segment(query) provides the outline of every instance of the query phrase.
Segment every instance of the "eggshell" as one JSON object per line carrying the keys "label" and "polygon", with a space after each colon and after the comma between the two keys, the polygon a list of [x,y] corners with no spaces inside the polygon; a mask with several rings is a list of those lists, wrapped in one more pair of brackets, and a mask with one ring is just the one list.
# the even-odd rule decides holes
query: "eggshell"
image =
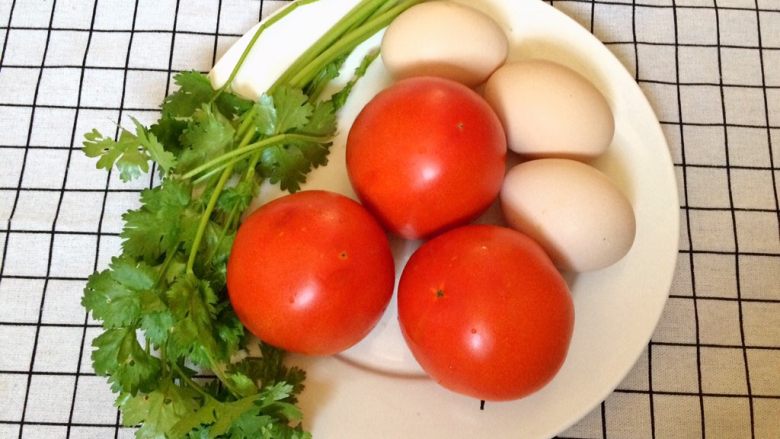
{"label": "eggshell", "polygon": [[510,226],[532,237],[542,246],[560,269],[579,272],[594,270],[612,265],[627,254],[634,241],[636,224],[633,209],[629,201],[607,176],[595,168],[577,161],[562,159],[540,159],[519,164],[509,170],[504,181],[500,197],[504,217]]}
{"label": "eggshell", "polygon": [[614,118],[607,100],[585,77],[563,65],[543,60],[530,60],[506,64],[497,70],[486,83],[484,95],[501,119],[506,131],[510,149],[527,158],[539,158],[552,157],[588,160],[599,156],[608,148],[614,134]]}
{"label": "eggshell", "polygon": [[506,59],[508,51],[508,41],[506,35],[496,22],[487,15],[475,9],[455,3],[444,1],[433,1],[415,5],[397,17],[388,27],[383,37],[381,48],[383,62],[390,73],[397,79],[415,76],[438,76],[457,81],[471,87],[483,83]]}

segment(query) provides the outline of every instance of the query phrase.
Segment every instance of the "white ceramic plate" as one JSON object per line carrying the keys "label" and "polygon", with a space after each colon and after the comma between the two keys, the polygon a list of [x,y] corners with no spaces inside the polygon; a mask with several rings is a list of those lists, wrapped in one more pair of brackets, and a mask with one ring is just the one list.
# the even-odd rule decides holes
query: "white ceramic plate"
{"label": "white ceramic plate", "polygon": [[[391,303],[380,323],[366,339],[348,351],[334,358],[291,358],[308,371],[307,387],[301,398],[306,427],[318,438],[475,438],[479,437],[540,438],[556,436],[589,412],[612,392],[632,367],[650,339],[666,301],[677,257],[679,220],[676,183],[668,148],[654,113],[632,77],[609,51],[584,28],[553,8],[537,0],[457,0],[490,14],[508,33],[511,46],[510,59],[543,58],[566,64],[588,77],[606,96],[616,116],[616,134],[608,153],[594,163],[620,186],[632,203],[637,217],[637,234],[633,248],[622,261],[604,270],[567,277],[575,301],[576,323],[567,360],[554,380],[540,391],[524,399],[505,403],[488,403],[482,411],[478,401],[448,392],[424,376],[403,342],[396,319],[395,301]],[[269,29],[259,42],[235,82],[235,90],[248,96],[257,96],[307,47],[358,0],[323,0],[299,9]],[[313,171],[305,188],[323,188],[354,196],[345,172],[344,145],[351,122],[372,96],[392,82],[379,59],[369,70],[340,115],[340,130],[331,153],[329,166]],[[212,81],[219,86],[227,77],[254,28],[225,54],[212,72]],[[418,243],[394,240],[398,272]],[[345,68],[345,79],[351,75],[351,69],[368,49],[380,45],[380,34],[360,46]],[[259,203],[281,195],[276,188],[264,186]],[[496,219],[495,207],[482,221]]]}

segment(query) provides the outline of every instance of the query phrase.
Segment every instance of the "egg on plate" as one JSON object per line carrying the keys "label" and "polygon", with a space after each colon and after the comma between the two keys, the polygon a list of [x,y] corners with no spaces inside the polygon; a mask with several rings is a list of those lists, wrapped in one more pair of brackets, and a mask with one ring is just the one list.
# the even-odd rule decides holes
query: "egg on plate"
{"label": "egg on plate", "polygon": [[404,12],[389,25],[383,37],[381,51],[384,64],[394,78],[399,79],[415,76],[437,76],[456,81],[471,87],[481,84],[500,66],[505,62],[508,52],[508,40],[503,30],[491,17],[475,9],[456,3],[444,1],[432,1],[416,5]]}
{"label": "egg on plate", "polygon": [[629,200],[607,176],[593,167],[577,161],[565,159],[538,159],[515,165],[507,174],[500,195],[500,199],[504,217],[512,227],[530,236],[542,246],[561,270],[580,272],[600,269],[616,263],[627,254],[634,241],[636,225],[633,208]]}

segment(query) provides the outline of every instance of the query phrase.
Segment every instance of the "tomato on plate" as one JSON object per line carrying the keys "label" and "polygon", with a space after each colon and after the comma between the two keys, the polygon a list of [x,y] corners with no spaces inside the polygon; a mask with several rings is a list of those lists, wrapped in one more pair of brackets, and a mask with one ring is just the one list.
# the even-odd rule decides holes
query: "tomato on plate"
{"label": "tomato on plate", "polygon": [[252,213],[239,228],[227,266],[227,286],[232,305],[243,324],[261,340],[289,351],[315,355],[330,355],[341,351],[357,343],[374,327],[390,300],[394,285],[394,263],[386,233],[372,216],[358,203],[342,195],[324,191],[303,191],[271,201]]}
{"label": "tomato on plate", "polygon": [[348,175],[357,195],[365,206],[374,213],[389,231],[406,238],[427,237],[448,228],[468,222],[484,211],[498,195],[505,172],[506,142],[504,130],[498,118],[491,108],[476,92],[454,81],[431,77],[416,77],[399,81],[375,96],[363,109],[354,122],[348,136],[346,154]]}
{"label": "tomato on plate", "polygon": [[573,303],[566,283],[542,248],[534,241],[517,231],[493,225],[468,225],[446,232],[422,245],[412,256],[403,271],[398,289],[398,314],[403,335],[415,358],[425,371],[441,385],[456,392],[486,400],[508,400],[520,398],[538,390],[551,380],[563,364],[573,331],[574,315]]}

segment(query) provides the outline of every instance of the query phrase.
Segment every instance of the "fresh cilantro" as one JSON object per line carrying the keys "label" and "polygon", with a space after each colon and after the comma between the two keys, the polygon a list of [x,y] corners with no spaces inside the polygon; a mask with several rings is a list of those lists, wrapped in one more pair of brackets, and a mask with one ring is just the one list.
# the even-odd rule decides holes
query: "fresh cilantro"
{"label": "fresh cilantro", "polygon": [[215,93],[211,86],[208,77],[198,72],[191,71],[187,72],[181,72],[174,77],[174,83],[179,86],[178,90],[166,97],[161,107],[161,115],[164,117],[181,118],[188,118],[205,104],[210,102]]}
{"label": "fresh cilantro", "polygon": [[180,141],[184,149],[178,161],[177,172],[184,173],[200,164],[225,153],[232,146],[235,131],[228,119],[211,106],[204,104],[192,114],[191,121],[180,136]]}
{"label": "fresh cilantro", "polygon": [[253,102],[231,93],[224,93],[218,94],[212,87],[209,78],[204,74],[194,71],[180,72],[174,77],[174,81],[178,86],[178,90],[166,97],[161,108],[162,118],[190,118],[195,111],[203,105],[215,101],[220,112],[230,119],[245,112],[251,108]]}
{"label": "fresh cilantro", "polygon": [[334,136],[337,127],[336,114],[333,101],[320,101],[314,108],[311,116],[308,121],[299,131],[303,134],[314,136]]}
{"label": "fresh cilantro", "polygon": [[335,109],[337,110],[344,106],[355,85],[367,73],[368,69],[375,59],[379,56],[380,52],[377,48],[369,52],[363,59],[355,71],[352,79],[339,91],[334,94],[331,98]]}
{"label": "fresh cilantro", "polygon": [[341,69],[347,58],[346,56],[342,56],[326,66],[325,68],[321,70],[304,90],[306,94],[315,98],[320,96],[329,83],[340,75]]}
{"label": "fresh cilantro", "polygon": [[151,189],[144,190],[141,195],[141,208],[126,212],[123,216],[125,226],[120,235],[123,240],[122,246],[125,256],[140,259],[151,264],[157,262],[163,254],[174,252],[182,239],[183,220],[192,200],[192,186],[187,182],[171,179],[165,179],[161,185]]}
{"label": "fresh cilantro", "polygon": [[174,319],[174,324],[170,327],[167,348],[168,355],[174,360],[187,357],[197,364],[204,366],[209,366],[212,358],[217,350],[217,345],[212,324],[215,313],[214,306],[218,299],[208,282],[197,279],[194,275],[186,274],[174,282],[166,292],[165,297]]}
{"label": "fresh cilantro", "polygon": [[299,129],[306,126],[313,112],[313,105],[309,103],[308,98],[301,90],[288,87],[281,87],[272,95],[274,106],[276,110],[275,125],[275,133],[284,133]]}
{"label": "fresh cilantro", "polygon": [[89,278],[82,301],[83,305],[92,311],[93,317],[103,322],[103,326],[107,328],[116,328],[135,324],[144,312],[159,310],[162,304],[156,296],[149,291],[153,286],[155,275],[154,271],[143,263],[137,264],[125,259],[114,258],[111,269],[96,273]]}
{"label": "fresh cilantro", "polygon": [[85,135],[84,152],[89,157],[100,157],[97,163],[97,168],[110,170],[115,164],[120,172],[121,181],[130,181],[149,171],[149,160],[156,162],[164,172],[168,172],[175,164],[175,156],[170,152],[166,151],[154,134],[150,132],[135,119],[133,119],[136,129],[135,133],[122,129],[118,141],[104,136],[95,129]]}
{"label": "fresh cilantro", "polygon": [[[231,83],[255,40],[246,48],[226,85],[215,90],[206,74],[191,71],[175,74],[176,90],[162,101],[159,120],[148,128],[133,118],[134,131],[121,129],[116,140],[93,130],[85,135],[83,152],[97,159],[97,168],[108,170],[116,167],[123,182],[139,177],[158,167],[162,182],[140,193],[140,206],[123,214],[122,253],[113,259],[108,268],[89,276],[81,303],[103,327],[103,332],[94,339],[92,357],[94,372],[108,378],[125,426],[139,426],[135,437],[146,439],[311,439],[301,426],[302,412],[295,405],[304,385],[305,371],[284,365],[284,352],[251,338],[231,308],[226,289],[226,264],[242,216],[266,180],[292,192],[300,189],[309,171],[327,163],[328,151],[337,128],[336,116],[357,80],[364,75],[370,60],[365,60],[346,87],[327,100],[318,98],[357,44],[386,25],[388,19],[414,4],[417,0],[361,0],[351,13],[310,48],[255,102],[231,92]],[[298,7],[318,0],[297,0],[260,26],[257,34]],[[247,356],[248,346],[259,342],[261,356]],[[342,38],[350,44],[335,44]]]}
{"label": "fresh cilantro", "polygon": [[253,121],[256,130],[260,135],[269,136],[277,133],[277,113],[273,98],[267,94],[263,94],[254,105],[253,112]]}
{"label": "fresh cilantro", "polygon": [[142,439],[183,437],[181,436],[172,436],[171,432],[175,425],[183,419],[188,419],[196,413],[201,404],[198,399],[198,394],[190,388],[177,385],[170,380],[162,380],[159,384],[158,388],[148,393],[135,395],[125,394],[121,395],[117,401],[117,405],[122,409],[123,417],[122,421],[125,426],[142,425],[136,434],[136,438]]}
{"label": "fresh cilantro", "polygon": [[132,327],[113,328],[109,329],[93,340],[92,346],[96,348],[92,354],[93,366],[96,372],[101,375],[109,375],[113,390],[125,392],[134,395],[140,391],[145,392],[153,389],[157,386],[161,370],[161,364],[160,360],[146,351],[138,342],[136,328]]}
{"label": "fresh cilantro", "polygon": [[231,212],[236,210],[242,212],[248,208],[258,189],[257,185],[252,181],[245,180],[232,187],[225,189],[219,198],[217,208],[224,213],[228,214]]}
{"label": "fresh cilantro", "polygon": [[184,130],[188,125],[187,121],[168,116],[162,116],[156,123],[150,126],[149,130],[164,146],[166,150],[171,152],[175,155],[179,155],[182,148],[179,139]]}

